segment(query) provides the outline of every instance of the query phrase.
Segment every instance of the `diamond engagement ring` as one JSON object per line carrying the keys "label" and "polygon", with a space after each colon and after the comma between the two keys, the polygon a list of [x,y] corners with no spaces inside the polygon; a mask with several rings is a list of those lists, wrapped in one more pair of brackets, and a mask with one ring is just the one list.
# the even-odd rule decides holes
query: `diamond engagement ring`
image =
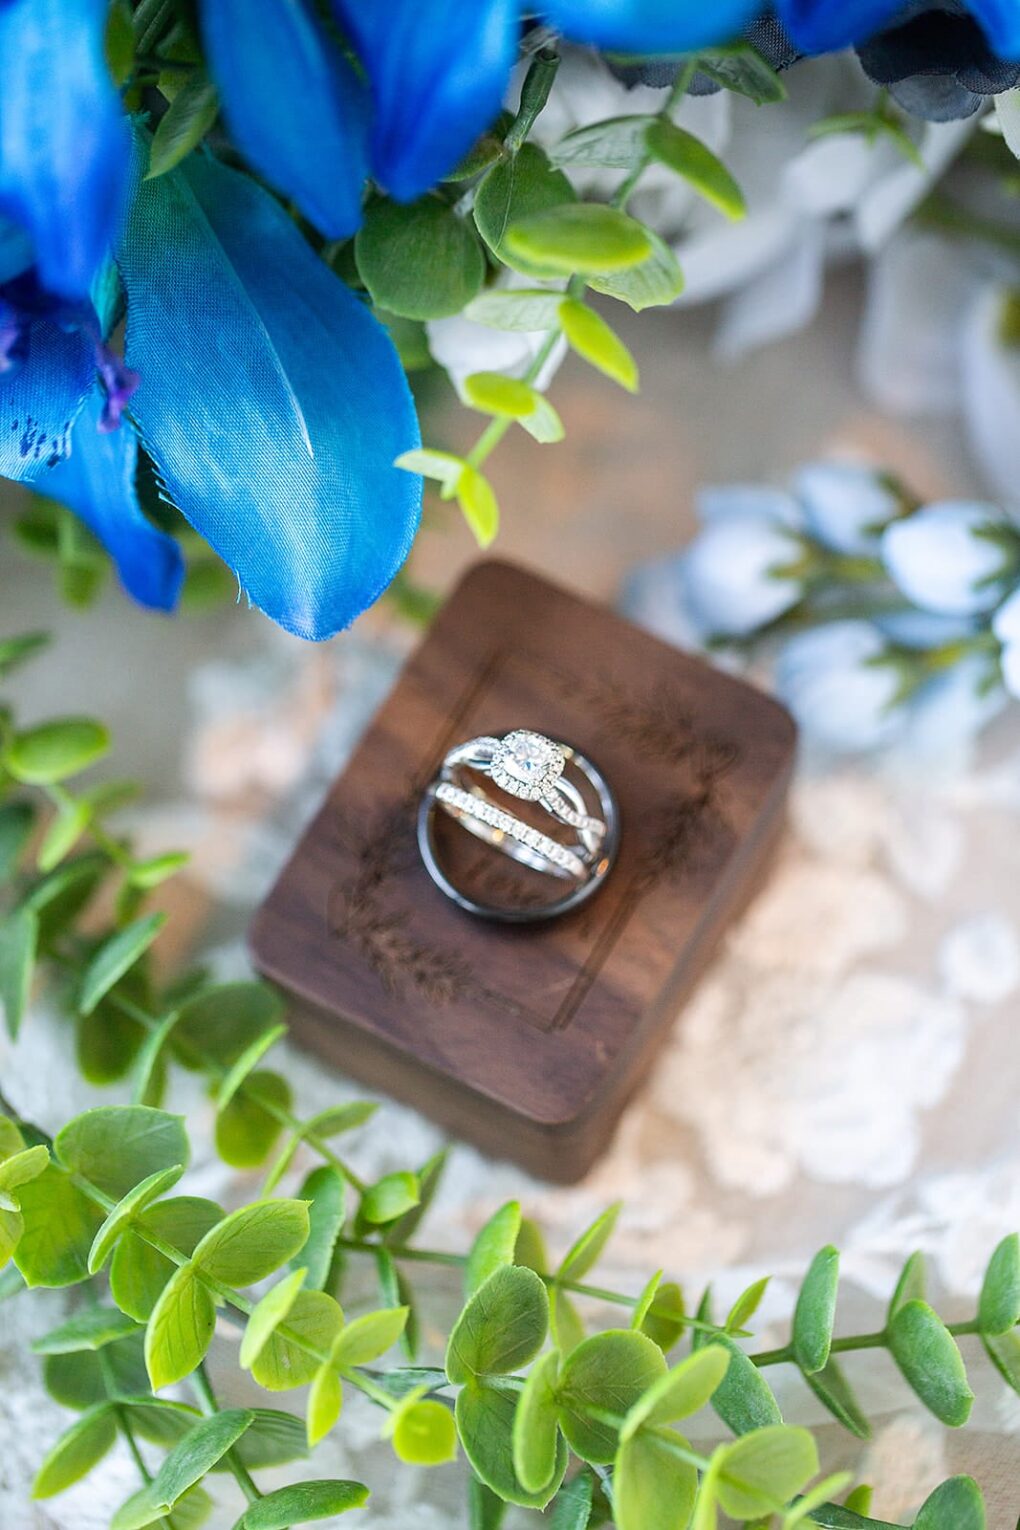
{"label": "diamond engagement ring", "polygon": [[[505,920],[546,919],[584,902],[601,884],[614,861],[618,836],[618,812],[612,791],[596,767],[575,749],[529,729],[516,729],[502,737],[486,735],[456,746],[446,754],[438,775],[423,798],[419,818],[419,844],[428,872],[445,893],[468,911]],[[437,807],[477,838],[523,866],[571,884],[571,891],[550,903],[519,910],[478,903],[454,886],[438,861],[433,820]],[[489,793],[489,781],[509,798],[533,805],[530,818]],[[545,810],[544,822],[533,807]]]}

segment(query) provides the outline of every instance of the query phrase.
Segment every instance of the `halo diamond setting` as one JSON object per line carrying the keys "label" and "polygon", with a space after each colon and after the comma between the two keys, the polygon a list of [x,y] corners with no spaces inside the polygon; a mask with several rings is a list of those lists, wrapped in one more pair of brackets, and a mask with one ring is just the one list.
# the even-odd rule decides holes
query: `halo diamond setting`
{"label": "halo diamond setting", "polygon": [[564,769],[565,757],[563,750],[554,742],[542,735],[530,730],[515,730],[500,740],[488,768],[492,780],[507,793],[524,800],[537,801],[543,798],[556,784]]}

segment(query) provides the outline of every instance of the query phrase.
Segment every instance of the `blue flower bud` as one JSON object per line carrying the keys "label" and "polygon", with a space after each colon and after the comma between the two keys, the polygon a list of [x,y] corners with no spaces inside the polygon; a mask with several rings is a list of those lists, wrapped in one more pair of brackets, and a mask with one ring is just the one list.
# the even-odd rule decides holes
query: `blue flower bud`
{"label": "blue flower bud", "polygon": [[801,580],[789,571],[804,551],[796,530],[797,509],[790,497],[775,490],[738,486],[704,492],[699,499],[699,507],[707,522],[684,556],[680,569],[683,593],[692,619],[705,636],[744,636],[775,619],[802,598]]}
{"label": "blue flower bud", "polygon": [[997,610],[992,620],[993,632],[1003,646],[1000,661],[1003,680],[1008,692],[1020,699],[1020,587],[1018,587]]}
{"label": "blue flower bud", "polygon": [[882,662],[888,651],[880,631],[863,620],[845,620],[798,634],[786,644],[777,664],[776,680],[778,692],[792,711],[806,736],[827,751],[839,753],[863,751],[887,744],[902,727],[903,712],[896,704],[901,682],[900,668],[893,662]]}
{"label": "blue flower bud", "polygon": [[993,610],[1003,594],[1002,580],[1009,574],[1007,548],[1011,528],[1002,513],[990,505],[961,501],[944,501],[932,505],[889,526],[882,536],[881,553],[891,578],[910,601],[926,610],[952,615],[966,615]]}
{"label": "blue flower bud", "polygon": [[808,528],[829,548],[846,555],[865,556],[877,553],[879,535],[884,527],[899,513],[900,505],[894,493],[874,470],[864,465],[849,462],[821,461],[804,465],[793,479],[793,489],[803,508]]}

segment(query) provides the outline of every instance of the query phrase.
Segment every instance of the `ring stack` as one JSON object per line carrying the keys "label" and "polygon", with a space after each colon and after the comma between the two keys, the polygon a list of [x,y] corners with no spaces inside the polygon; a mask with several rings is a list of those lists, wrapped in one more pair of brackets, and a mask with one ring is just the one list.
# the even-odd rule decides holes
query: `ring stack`
{"label": "ring stack", "polygon": [[[532,730],[516,729],[502,737],[482,736],[456,746],[446,754],[438,775],[424,795],[419,816],[419,842],[428,871],[444,892],[469,911],[507,920],[548,918],[579,905],[601,885],[615,857],[619,820],[614,796],[598,769],[574,749]],[[505,910],[476,903],[454,887],[438,864],[432,821],[437,807],[473,835],[520,864],[572,885],[571,892],[536,911]],[[528,821],[488,795],[484,777],[510,797],[542,807],[550,819],[545,827]],[[602,817],[590,810],[581,786],[598,802]],[[575,779],[564,774],[569,764]]]}

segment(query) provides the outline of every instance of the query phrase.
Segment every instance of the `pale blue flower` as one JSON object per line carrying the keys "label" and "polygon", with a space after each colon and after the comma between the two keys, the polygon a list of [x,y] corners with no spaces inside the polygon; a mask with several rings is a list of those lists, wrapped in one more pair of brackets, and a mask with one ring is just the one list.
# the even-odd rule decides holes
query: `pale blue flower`
{"label": "pale blue flower", "polygon": [[1004,709],[1007,697],[1002,685],[996,681],[989,654],[968,656],[931,679],[914,695],[905,710],[903,743],[906,750],[912,756],[944,761],[963,749]]}
{"label": "pale blue flower", "polygon": [[803,465],[794,477],[792,487],[802,506],[808,528],[827,547],[842,554],[858,556],[875,555],[880,533],[900,512],[900,503],[882,476],[869,467],[851,462],[820,461]]}
{"label": "pale blue flower", "polygon": [[890,576],[909,601],[926,610],[951,615],[966,615],[993,610],[1003,595],[1002,581],[1009,571],[1004,543],[1010,535],[1009,523],[996,507],[967,501],[946,501],[933,504],[889,526],[882,537],[882,556]]}
{"label": "pale blue flower", "polygon": [[716,490],[702,498],[708,520],[685,555],[681,567],[682,588],[692,619],[706,636],[744,636],[776,619],[800,600],[803,592],[799,577],[789,571],[801,554],[801,543],[787,516],[788,498],[773,490],[738,487],[732,491]]}
{"label": "pale blue flower", "polygon": [[776,675],[777,690],[795,716],[805,735],[826,750],[838,753],[868,750],[889,743],[902,727],[903,713],[896,703],[901,681],[897,665],[890,661],[885,640],[874,626],[863,620],[845,620],[797,634],[785,646],[778,660]]}
{"label": "pale blue flower", "polygon": [[901,611],[890,612],[875,618],[876,623],[886,638],[898,646],[921,651],[928,650],[965,639],[976,631],[977,619],[973,617],[950,616],[914,608],[905,608]]}
{"label": "pale blue flower", "polygon": [[1000,660],[1002,675],[1005,686],[1012,695],[1020,699],[1020,587],[1018,587],[997,610],[992,620],[992,628],[995,636],[1002,645]]}

